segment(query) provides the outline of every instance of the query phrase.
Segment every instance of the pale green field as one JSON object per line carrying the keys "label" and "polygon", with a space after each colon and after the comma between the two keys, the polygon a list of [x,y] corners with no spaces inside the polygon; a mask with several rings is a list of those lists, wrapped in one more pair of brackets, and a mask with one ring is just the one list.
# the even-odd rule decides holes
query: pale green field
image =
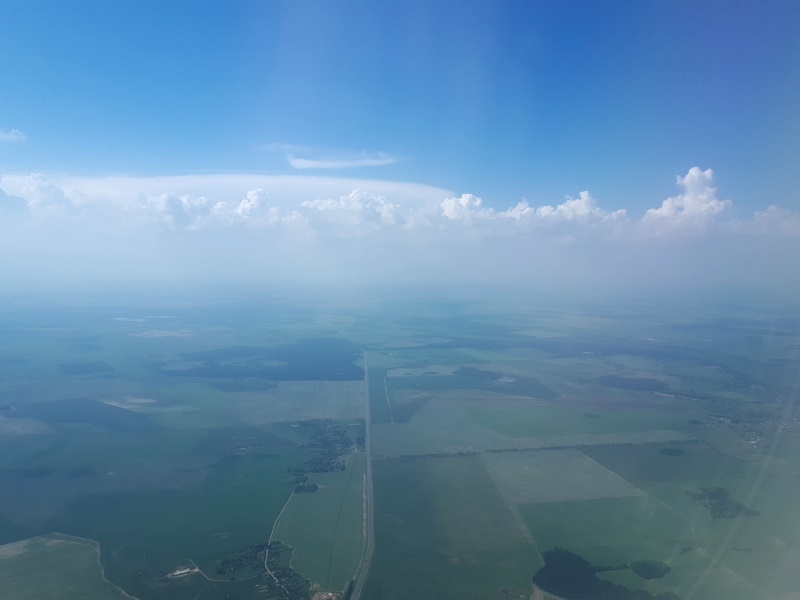
{"label": "pale green field", "polygon": [[243,422],[256,424],[326,418],[341,420],[348,420],[363,418],[364,408],[364,381],[285,381],[279,382],[276,389],[259,392],[244,392],[231,395],[234,402],[233,415]]}
{"label": "pale green field", "polygon": [[364,453],[355,453],[348,459],[346,471],[311,474],[309,481],[320,486],[316,493],[294,494],[288,503],[275,528],[274,538],[294,547],[292,567],[312,582],[312,589],[342,591],[354,575],[363,550],[363,512],[365,457]]}
{"label": "pale green field", "polygon": [[[476,362],[478,361],[471,357],[462,349],[441,349],[415,348],[395,348],[391,352],[387,352],[388,356],[386,360],[391,362],[391,366],[398,368],[424,368],[432,364],[443,365],[454,365],[459,366]],[[374,365],[371,361],[369,366],[378,366],[378,362]]]}
{"label": "pale green field", "polygon": [[500,495],[479,457],[473,456],[376,460],[374,465],[376,550],[364,596],[373,600],[405,600],[409,598],[468,599],[500,599],[504,588],[530,590],[530,576],[542,563],[522,523]]}
{"label": "pale green field", "polygon": [[526,504],[546,502],[559,502],[630,496],[642,496],[643,492],[617,475],[606,469],[574,449],[521,452],[485,453],[480,456],[503,497],[511,504]]}
{"label": "pale green field", "polygon": [[472,418],[477,422],[512,438],[526,438],[544,436],[568,435],[578,433],[590,434],[599,433],[629,433],[662,430],[685,431],[689,429],[688,419],[705,415],[706,411],[699,410],[676,413],[653,410],[605,410],[601,408],[583,408],[519,405],[504,405],[506,406],[478,408],[471,411]]}
{"label": "pale green field", "polygon": [[438,365],[434,364],[423,367],[416,367],[394,368],[387,369],[387,377],[402,377],[411,376],[416,377],[428,375],[451,375],[461,367],[458,365]]}
{"label": "pale green field", "polygon": [[692,441],[695,437],[685,433],[668,430],[624,433],[590,434],[579,434],[556,436],[544,436],[533,438],[507,438],[490,430],[476,426],[466,426],[451,430],[442,427],[411,423],[402,424],[382,424],[373,426],[373,451],[388,456],[472,453],[483,452],[491,450],[532,450],[552,448],[581,447],[597,445],[624,444],[634,445],[646,443],[663,444]]}
{"label": "pale green field", "polygon": [[[676,551],[688,544],[693,544],[692,523],[648,495],[627,497],[519,505],[519,510],[534,538],[543,550],[559,546],[571,549],[582,547],[605,546],[626,544],[637,546],[656,542],[661,546],[668,542]],[[657,556],[644,558],[661,559],[665,557]]]}
{"label": "pale green field", "polygon": [[[599,577],[625,586],[632,589],[643,589],[654,594],[670,591],[687,600],[766,600],[772,597],[735,573],[715,563],[713,559],[699,550],[695,549],[665,561],[674,569],[661,579],[645,580],[629,570],[612,571],[599,574]],[[653,548],[641,547],[639,552],[652,552]]]}
{"label": "pale green field", "polygon": [[[730,569],[754,586],[772,595],[785,594],[800,589],[800,571],[796,568],[800,561],[800,522],[797,518],[795,505],[790,499],[796,497],[796,474],[783,472],[771,466],[766,468],[759,479],[749,476],[708,479],[689,485],[685,483],[667,483],[644,485],[649,493],[692,522],[697,543],[723,566]],[[698,488],[720,486],[729,491],[733,499],[759,512],[756,516],[721,519],[713,519],[706,508],[686,493]],[[753,471],[757,465],[746,465]]]}
{"label": "pale green field", "polygon": [[[639,560],[665,561],[673,570],[661,579],[649,581],[642,579],[627,569],[603,572],[598,576],[633,589],[644,589],[652,593],[671,591],[686,599],[723,600],[730,597],[738,600],[770,598],[758,585],[704,547],[693,523],[650,496],[522,505],[519,510],[540,548],[563,547],[579,554],[596,566],[613,567]],[[774,567],[767,572],[776,573]]]}
{"label": "pale green field", "polygon": [[[249,545],[263,543],[293,487],[290,471],[305,461],[307,441],[292,421],[331,417],[343,424],[364,418],[364,380],[312,381],[316,360],[309,361],[309,374],[291,374],[306,380],[278,381],[247,375],[189,376],[207,360],[225,368],[278,367],[287,363],[258,351],[250,358],[236,353],[239,346],[272,349],[320,336],[352,340],[368,352],[373,407],[404,409],[407,422],[374,424],[371,432],[375,459],[376,555],[365,598],[503,598],[501,588],[529,590],[530,577],[541,564],[536,548],[569,547],[600,567],[642,559],[665,560],[674,570],[663,579],[647,582],[628,570],[609,571],[601,576],[634,588],[676,592],[685,600],[788,600],[800,587],[800,521],[797,516],[800,452],[771,437],[751,446],[746,425],[719,426],[708,417],[737,406],[736,418],[785,409],[790,414],[787,393],[772,390],[765,360],[797,357],[798,338],[750,334],[718,324],[716,312],[671,321],[654,312],[630,315],[629,306],[544,309],[526,301],[516,305],[421,306],[401,301],[384,308],[325,305],[323,313],[305,309],[279,314],[256,306],[157,318],[124,313],[129,322],[86,314],[75,322],[51,323],[15,334],[6,364],[0,361],[0,392],[15,418],[0,412],[0,503],[5,540],[26,538],[42,531],[66,531],[101,541],[107,576],[141,598],[193,600],[197,595],[259,597],[249,580],[253,565],[232,572],[240,583],[185,580],[171,590],[155,582],[188,556],[214,577],[220,560]],[[276,538],[295,548],[291,565],[321,589],[342,590],[354,573],[363,545],[363,454],[354,454],[346,471],[309,475],[319,492],[293,495],[276,527]],[[701,487],[724,486],[735,500],[761,513],[753,518],[713,519],[707,507],[689,494]],[[117,406],[128,418],[70,420],[61,403],[78,399]],[[560,396],[492,384],[504,378],[534,378]],[[22,418],[25,405],[55,403],[36,418]],[[610,374],[621,384],[645,389],[627,389],[601,383]],[[187,333],[183,336],[140,336],[149,331]],[[661,450],[680,445],[685,455],[666,455]],[[702,331],[679,327],[709,322]],[[384,395],[383,371],[388,379],[389,402]],[[679,444],[701,437],[710,443]],[[352,364],[364,366],[357,351]]]}
{"label": "pale green field", "polygon": [[122,600],[130,597],[117,587],[106,580],[99,562],[98,546],[94,541],[55,534],[51,534],[0,546],[0,589],[5,600],[72,600],[84,598],[95,600]]}
{"label": "pale green field", "polygon": [[[584,450],[624,475],[645,478],[635,483],[648,495],[634,498],[612,498],[519,505],[520,512],[538,545],[544,549],[557,546],[568,548],[599,566],[619,565],[642,559],[663,560],[673,568],[672,572],[660,580],[645,581],[626,569],[604,573],[602,577],[629,587],[645,589],[653,593],[671,591],[683,597],[717,600],[780,597],[800,589],[800,575],[796,567],[800,562],[800,527],[791,498],[796,494],[796,470],[787,459],[779,459],[760,463],[739,461],[715,453],[702,444],[684,445],[686,455],[667,457],[655,447],[599,447]],[[714,519],[709,509],[690,495],[700,489],[720,486],[729,491],[732,499],[758,511],[759,515]]]}
{"label": "pale green field", "polygon": [[[373,425],[373,450],[391,456],[435,454],[452,454],[462,452],[483,452],[489,450],[550,448],[614,444],[663,443],[696,439],[696,434],[686,429],[669,429],[669,425],[684,426],[688,417],[654,411],[638,411],[646,415],[646,420],[638,428],[634,417],[617,411],[598,411],[593,407],[557,407],[532,399],[474,390],[450,390],[431,393],[431,400],[415,413],[408,423]],[[590,412],[600,417],[586,416]]]}

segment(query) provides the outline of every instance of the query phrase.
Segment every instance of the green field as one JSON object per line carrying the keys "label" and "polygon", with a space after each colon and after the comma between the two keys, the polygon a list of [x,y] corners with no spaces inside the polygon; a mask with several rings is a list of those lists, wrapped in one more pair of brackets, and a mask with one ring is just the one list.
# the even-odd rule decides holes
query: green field
{"label": "green field", "polygon": [[286,481],[286,468],[296,464],[301,457],[297,453],[284,451],[282,455],[256,454],[232,455],[216,464],[200,484],[189,489],[173,490],[132,491],[83,495],[68,503],[65,508],[47,522],[49,529],[67,531],[98,540],[103,548],[107,576],[137,596],[159,598],[175,594],[155,584],[159,579],[188,560],[196,564],[209,578],[225,580],[247,578],[259,572],[257,564],[228,573],[218,574],[219,563],[248,546],[266,543],[273,523],[293,489]]}
{"label": "green field", "polygon": [[131,597],[106,579],[99,561],[99,547],[94,541],[56,534],[50,534],[0,546],[0,587],[5,600],[72,600],[78,598],[90,598],[94,600],[122,600]]}
{"label": "green field", "polygon": [[[706,443],[687,443],[670,445],[650,444],[632,447],[610,446],[599,446],[582,449],[582,452],[600,464],[630,481],[682,481],[686,482],[730,478],[742,478],[755,476],[754,466],[736,458],[717,452]],[[678,452],[671,455],[670,450]]]}
{"label": "green field", "polygon": [[[380,423],[373,426],[374,450],[391,456],[437,454],[449,454],[461,452],[481,452],[493,450],[516,450],[591,446],[598,445],[683,442],[697,439],[697,433],[686,423],[682,430],[649,428],[647,422],[637,429],[634,421],[622,418],[628,425],[627,430],[617,431],[602,419],[585,415],[597,409],[586,407],[577,409],[542,406],[529,399],[513,401],[488,393],[467,390],[438,392],[416,411],[408,423]],[[517,437],[507,435],[488,423],[501,423],[531,436]],[[536,428],[525,429],[533,416],[544,419],[551,414],[556,418],[552,428],[548,428],[546,420],[538,421]],[[667,417],[663,420],[651,421],[650,425],[659,424],[676,424],[675,417]],[[615,411],[602,411],[612,416],[608,421],[614,422]],[[590,423],[589,431],[581,430],[582,423]]]}
{"label": "green field", "polygon": [[257,392],[244,392],[230,395],[233,402],[232,413],[237,419],[247,423],[267,423],[326,418],[344,420],[363,418],[364,406],[364,388],[363,381],[293,381],[279,382],[274,389]]}
{"label": "green field", "polygon": [[540,548],[563,547],[579,554],[596,566],[605,568],[623,566],[638,560],[665,561],[673,570],[662,579],[647,581],[625,568],[603,572],[601,577],[627,586],[632,589],[645,589],[653,593],[669,591],[691,594],[702,593],[701,597],[716,600],[727,598],[767,598],[757,586],[714,558],[714,554],[702,546],[702,537],[697,534],[693,523],[650,496],[621,498],[609,498],[568,502],[530,504],[519,506],[521,514]]}
{"label": "green field", "polygon": [[546,502],[561,502],[612,497],[638,496],[644,493],[623,479],[574,449],[561,450],[545,450],[533,452],[482,453],[481,458],[501,493],[509,504],[524,504]]}
{"label": "green field", "polygon": [[650,431],[669,430],[693,433],[687,420],[698,417],[705,417],[707,411],[699,410],[687,410],[676,413],[674,409],[667,411],[629,409],[625,410],[590,407],[512,406],[476,408],[471,411],[472,418],[478,423],[513,438],[525,438],[541,436],[569,435],[580,432],[586,434],[627,433]]}
{"label": "green field", "polygon": [[[692,315],[622,307],[538,306],[533,301],[435,304],[399,298],[382,305],[349,300],[340,304],[251,304],[139,311],[100,307],[64,313],[7,315],[0,325],[6,344],[0,363],[0,544],[40,539],[0,571],[19,598],[47,596],[27,574],[41,552],[64,552],[52,560],[85,577],[87,600],[113,598],[115,587],[104,584],[94,549],[110,582],[141,600],[268,597],[263,569],[264,547],[273,529],[281,565],[308,579],[294,600],[305,599],[305,589],[342,591],[353,578],[364,548],[364,351],[368,360],[375,503],[375,555],[362,600],[437,598],[526,599],[543,550],[564,546],[603,568],[600,577],[634,588],[677,593],[684,600],[789,600],[800,586],[800,527],[794,501],[800,479],[800,417],[790,376],[781,372],[800,347],[800,336],[768,326],[751,314],[720,318],[715,310]],[[673,569],[661,579],[645,581],[626,566],[636,560],[663,560]],[[325,446],[324,431],[347,431],[342,447]],[[82,537],[40,546],[55,531]],[[166,574],[192,564],[203,570],[175,579]],[[728,514],[708,504],[711,497],[728,498]]]}
{"label": "green field", "polygon": [[[605,498],[519,505],[519,510],[531,533],[542,549],[560,546],[570,549],[626,544],[646,545],[655,540],[662,547],[668,542],[674,552],[693,543],[692,532],[692,523],[649,496],[631,496],[627,497]],[[648,556],[642,558],[665,559],[663,556],[652,557]],[[615,564],[614,559],[600,564]]]}
{"label": "green field", "polygon": [[460,457],[376,460],[374,467],[376,514],[376,552],[365,592],[366,598],[382,599],[418,597],[443,598],[502,598],[502,588],[530,589],[529,576],[542,563],[524,528],[500,495],[478,456]]}
{"label": "green field", "polygon": [[288,503],[275,528],[274,537],[295,548],[291,565],[301,574],[311,581],[312,589],[342,591],[353,576],[362,554],[363,546],[363,513],[365,458],[363,453],[356,453],[349,458],[346,471],[314,474],[309,480],[319,486],[318,492],[311,494],[294,494]]}

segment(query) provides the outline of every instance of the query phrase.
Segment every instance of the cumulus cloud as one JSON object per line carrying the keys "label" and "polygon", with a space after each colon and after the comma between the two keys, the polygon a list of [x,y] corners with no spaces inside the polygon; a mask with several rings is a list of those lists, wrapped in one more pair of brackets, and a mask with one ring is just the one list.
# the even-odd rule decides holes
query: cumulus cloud
{"label": "cumulus cloud", "polygon": [[581,191],[578,198],[568,197],[564,202],[556,206],[546,205],[533,209],[531,213],[524,213],[524,215],[530,214],[532,218],[544,223],[568,222],[585,224],[602,223],[623,220],[627,214],[625,209],[608,212],[598,207],[596,201],[588,191]]}
{"label": "cumulus cloud", "polygon": [[471,194],[463,194],[459,197],[450,197],[443,200],[441,204],[442,216],[451,221],[463,221],[470,222],[475,219],[490,219],[495,217],[493,209],[486,209],[482,207],[483,201],[482,199]]}
{"label": "cumulus cloud", "polygon": [[211,214],[215,206],[204,196],[194,198],[188,195],[179,195],[171,193],[164,193],[159,195],[146,197],[145,206],[146,210],[159,217],[161,221],[171,229],[200,229],[203,223]]}
{"label": "cumulus cloud", "polygon": [[289,164],[296,169],[339,169],[382,166],[393,164],[397,162],[396,158],[384,153],[379,153],[372,156],[364,154],[354,157],[343,157],[321,158],[313,159],[297,157],[293,154],[288,155],[287,159]]}
{"label": "cumulus cloud", "polygon": [[27,136],[22,132],[16,129],[7,130],[0,128],[0,142],[10,143],[17,142],[23,142],[27,140]]}
{"label": "cumulus cloud", "polygon": [[646,211],[641,219],[632,218],[625,209],[606,210],[587,190],[574,197],[568,196],[560,203],[534,205],[525,199],[505,208],[490,205],[482,198],[470,193],[458,195],[437,187],[388,181],[327,177],[240,175],[210,175],[153,177],[51,178],[41,174],[4,176],[0,181],[7,206],[13,197],[18,208],[23,205],[36,222],[64,219],[113,228],[154,226],[158,231],[202,231],[240,227],[248,229],[267,228],[352,239],[394,230],[402,241],[430,231],[433,236],[446,232],[451,240],[463,233],[466,239],[497,238],[521,236],[551,236],[560,240],[602,240],[609,241],[684,238],[689,234],[718,233],[785,236],[800,235],[800,215],[773,205],[754,214],[751,219],[735,220],[726,217],[732,201],[718,199],[712,171],[695,168],[676,180],[681,192]]}
{"label": "cumulus cloud", "polygon": [[[76,178],[39,175],[3,175],[0,187],[0,268],[15,268],[20,277],[39,277],[37,268],[54,276],[79,275],[94,264],[98,279],[129,276],[119,265],[137,265],[143,278],[159,272],[171,282],[185,271],[195,277],[271,277],[280,271],[287,277],[376,280],[404,276],[418,282],[422,272],[433,282],[445,279],[515,281],[523,277],[548,283],[559,279],[583,282],[593,279],[604,287],[612,280],[633,285],[656,284],[666,278],[705,281],[711,272],[738,281],[743,268],[767,282],[800,279],[793,256],[800,254],[800,214],[774,205],[738,221],[729,217],[731,201],[718,199],[711,170],[691,169],[685,177],[678,177],[679,193],[634,217],[623,209],[605,209],[587,190],[559,202],[534,204],[526,200],[504,203],[424,185],[350,178],[234,174],[185,176]],[[681,240],[666,252],[663,240]],[[786,257],[780,270],[775,265],[776,257]],[[11,257],[28,256],[17,265]]]}
{"label": "cumulus cloud", "polygon": [[144,211],[173,230],[198,230],[229,226],[267,227],[276,225],[280,220],[280,211],[277,207],[268,205],[267,194],[261,187],[246,192],[245,197],[238,201],[212,201],[204,196],[195,197],[170,193],[146,196],[142,205]]}
{"label": "cumulus cloud", "polygon": [[45,175],[40,173],[34,173],[26,178],[19,194],[26,202],[29,210],[36,219],[41,220],[52,218],[61,218],[76,214],[77,203],[68,197],[64,189]]}
{"label": "cumulus cloud", "polygon": [[713,172],[710,168],[704,171],[697,167],[692,167],[685,177],[677,176],[677,185],[683,189],[682,194],[665,199],[660,207],[648,209],[641,221],[644,230],[648,233],[659,235],[676,232],[702,232],[724,211],[732,205],[731,200],[721,200],[717,198],[717,188],[713,186]]}
{"label": "cumulus cloud", "polygon": [[274,223],[280,210],[276,207],[268,205],[268,193],[262,188],[257,188],[248,191],[245,196],[233,210],[239,219],[249,222],[255,222],[270,225]]}
{"label": "cumulus cloud", "polygon": [[311,222],[318,221],[333,225],[342,233],[347,236],[358,235],[399,224],[403,220],[399,205],[389,201],[386,197],[369,193],[364,190],[357,189],[337,199],[317,199],[303,202],[300,206],[308,217]]}
{"label": "cumulus cloud", "polygon": [[723,225],[723,229],[730,232],[748,235],[793,237],[800,237],[800,214],[791,211],[771,204],[765,211],[756,211],[750,220],[733,220]]}
{"label": "cumulus cloud", "polygon": [[505,210],[497,210],[491,207],[485,207],[482,199],[471,194],[464,194],[459,197],[447,197],[440,205],[442,217],[448,221],[459,222],[473,228],[482,229],[486,234],[498,235],[542,229],[558,230],[559,235],[563,234],[564,227],[579,227],[600,228],[605,225],[618,225],[625,222],[627,214],[624,209],[608,212],[598,207],[596,202],[589,192],[585,191],[580,193],[578,198],[567,197],[563,203],[556,205],[531,206],[526,199]]}
{"label": "cumulus cloud", "polygon": [[407,225],[406,215],[434,206],[451,192],[443,189],[420,184],[362,179],[304,176],[277,176],[236,174],[148,177],[128,177],[120,176],[95,178],[69,177],[50,178],[39,174],[29,175],[5,175],[0,180],[0,188],[8,195],[24,199],[25,204],[38,219],[57,218],[68,212],[118,228],[155,223],[167,230],[205,230],[217,226],[243,225],[252,228],[281,225],[295,229],[312,218],[319,223],[350,220],[384,226]]}

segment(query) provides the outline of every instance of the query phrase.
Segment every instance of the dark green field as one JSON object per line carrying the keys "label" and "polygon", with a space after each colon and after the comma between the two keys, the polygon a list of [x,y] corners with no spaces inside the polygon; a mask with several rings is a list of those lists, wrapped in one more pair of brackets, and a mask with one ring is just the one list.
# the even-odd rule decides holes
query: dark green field
{"label": "dark green field", "polygon": [[527,589],[530,570],[538,567],[539,556],[524,530],[498,492],[478,456],[379,460],[375,464],[375,488],[377,549],[365,594],[367,598],[384,599],[419,597],[442,598],[499,598],[500,589],[506,587]]}
{"label": "dark green field", "polygon": [[[800,469],[800,413],[795,406],[800,336],[755,312],[661,311],[569,304],[537,307],[533,301],[428,303],[415,298],[359,304],[351,298],[331,305],[308,301],[179,306],[66,308],[62,311],[20,310],[2,313],[0,361],[0,554],[28,546],[13,543],[57,532],[99,544],[102,570],[88,569],[87,599],[102,598],[118,587],[139,599],[308,598],[310,589],[342,592],[356,572],[364,547],[364,416],[370,402],[376,551],[362,597],[368,600],[420,598],[527,598],[544,552],[560,546],[587,558],[601,579],[650,593],[673,593],[682,598],[787,600],[800,585],[800,528],[792,510]],[[641,578],[629,565],[643,561],[669,565],[669,571],[654,579]],[[266,544],[273,534],[272,561],[286,587],[276,585],[264,568]],[[13,600],[44,591],[16,576]],[[369,357],[369,389],[364,388],[364,351]],[[166,574],[187,567],[200,569],[174,579]]]}

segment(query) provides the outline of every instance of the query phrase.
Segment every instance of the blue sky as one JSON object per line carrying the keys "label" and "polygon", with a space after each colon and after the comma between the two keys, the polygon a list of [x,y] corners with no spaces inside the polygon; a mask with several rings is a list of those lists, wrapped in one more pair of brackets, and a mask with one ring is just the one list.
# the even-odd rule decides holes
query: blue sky
{"label": "blue sky", "polygon": [[[364,239],[365,211],[380,218],[372,222],[408,232],[424,219],[436,232],[451,221],[469,222],[462,239],[475,238],[475,224],[493,222],[491,235],[497,238],[497,221],[521,222],[508,211],[525,201],[529,222],[588,190],[591,226],[624,209],[628,224],[595,237],[642,238],[648,209],[680,220],[680,226],[658,227],[659,239],[668,231],[707,232],[719,227],[730,234],[788,235],[800,208],[800,2],[569,1],[249,2],[72,2],[7,0],[0,5],[0,200],[28,211],[35,226],[67,217],[75,230],[112,219],[107,208],[144,204],[162,210],[155,229],[208,229],[212,212],[230,227],[236,209],[252,190],[262,189],[261,212],[268,202],[282,220],[296,210],[332,215],[331,199],[359,217],[339,219],[335,239]],[[692,216],[681,199],[671,214],[661,203],[686,193],[686,181],[697,183]],[[468,213],[447,212],[446,200],[458,198]],[[558,231],[559,240],[583,239],[581,233]],[[226,218],[210,209],[221,202],[230,204]],[[129,178],[107,193],[109,176]],[[371,199],[352,200],[355,190],[367,190]],[[252,174],[250,183],[233,177]],[[174,204],[158,198],[172,193]]]}

